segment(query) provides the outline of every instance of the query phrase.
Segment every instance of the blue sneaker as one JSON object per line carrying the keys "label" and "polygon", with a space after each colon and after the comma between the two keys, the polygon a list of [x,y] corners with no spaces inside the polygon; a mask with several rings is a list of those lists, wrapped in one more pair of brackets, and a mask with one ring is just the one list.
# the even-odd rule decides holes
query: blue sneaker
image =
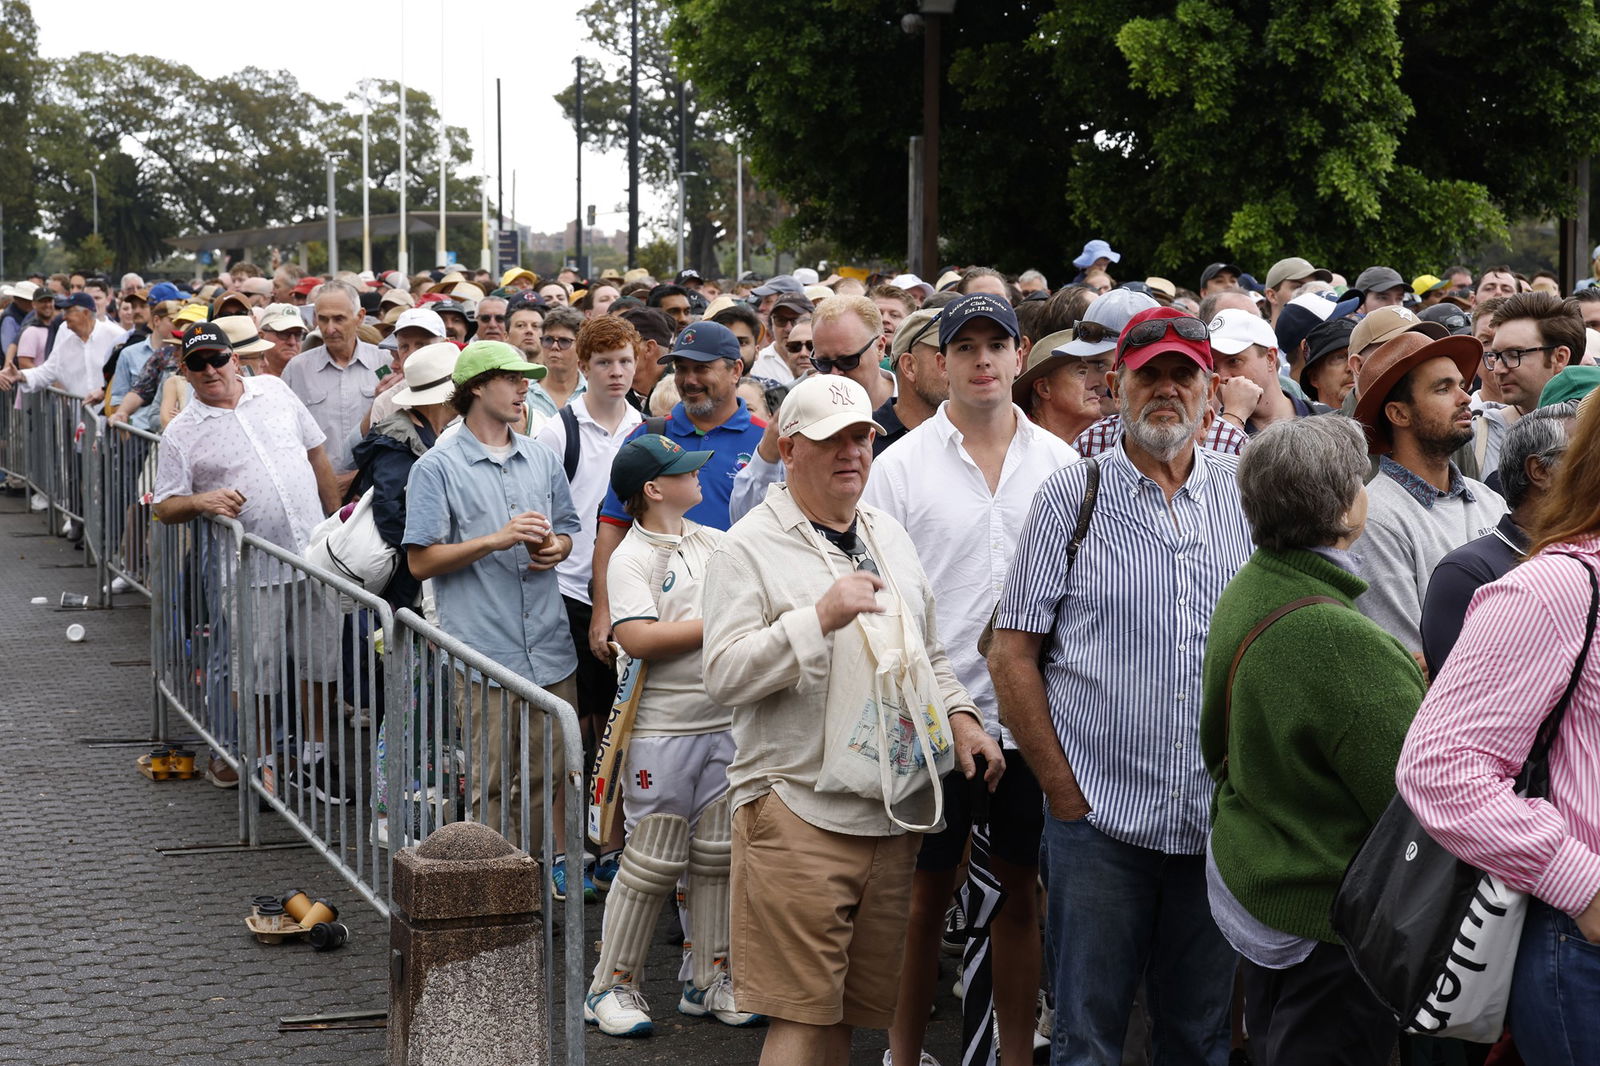
{"label": "blue sneaker", "polygon": [[680,1013],[694,1017],[711,1016],[721,1023],[734,1027],[748,1027],[764,1024],[767,1019],[763,1015],[741,1011],[736,1007],[730,977],[726,971],[719,970],[711,985],[704,989],[697,988],[692,981],[686,981],[683,985],[678,1009]]}
{"label": "blue sneaker", "polygon": [[553,858],[550,874],[553,901],[564,902],[566,898],[567,879],[566,874],[566,860],[564,854]]}
{"label": "blue sneaker", "polygon": [[583,899],[586,904],[596,903],[600,894],[594,876],[594,865],[592,860],[586,859],[583,867],[582,878]]}
{"label": "blue sneaker", "polygon": [[608,893],[619,871],[621,852],[615,851],[602,856],[595,865],[593,869],[593,881],[601,894]]}

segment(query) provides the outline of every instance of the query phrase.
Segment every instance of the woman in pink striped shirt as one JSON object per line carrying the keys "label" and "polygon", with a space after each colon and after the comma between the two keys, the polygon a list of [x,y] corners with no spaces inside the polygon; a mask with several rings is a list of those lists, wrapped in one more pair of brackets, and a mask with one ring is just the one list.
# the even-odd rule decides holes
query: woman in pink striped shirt
{"label": "woman in pink striped shirt", "polygon": [[1428,832],[1451,853],[1533,896],[1516,965],[1508,1024],[1528,1066],[1600,1063],[1600,652],[1590,651],[1550,751],[1548,799],[1523,799],[1513,786],[1542,723],[1568,686],[1586,640],[1592,593],[1589,571],[1600,573],[1600,401],[1598,392],[1585,400],[1552,489],[1535,519],[1530,559],[1475,594],[1460,637],[1416,717],[1396,771],[1399,791]]}

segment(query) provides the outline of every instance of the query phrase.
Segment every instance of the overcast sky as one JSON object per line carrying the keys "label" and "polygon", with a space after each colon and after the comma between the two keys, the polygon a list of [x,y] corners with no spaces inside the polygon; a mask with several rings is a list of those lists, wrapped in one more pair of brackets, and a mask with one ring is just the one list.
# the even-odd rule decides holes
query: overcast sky
{"label": "overcast sky", "polygon": [[[450,76],[443,96],[447,121],[470,130],[480,165],[494,176],[494,79],[502,78],[504,131],[503,174],[508,213],[511,205],[513,170],[517,176],[516,215],[537,232],[559,232],[570,221],[575,203],[575,134],[552,97],[572,80],[574,55],[596,56],[573,4],[550,0],[506,7],[466,8],[452,4],[441,31],[441,0],[390,0],[386,3],[327,2],[235,10],[213,8],[184,15],[155,17],[145,7],[101,0],[36,0],[32,5],[42,55],[57,58],[85,51],[151,55],[186,64],[208,78],[217,78],[244,64],[290,71],[307,91],[325,100],[339,102],[365,77],[400,78],[402,10],[405,25],[404,77],[408,85],[440,98],[442,61]],[[584,158],[584,201],[596,205],[598,229],[626,230],[627,169],[625,152],[600,155],[590,150]],[[645,189],[641,206],[644,227],[658,200]],[[526,27],[508,33],[482,30],[496,25]]]}

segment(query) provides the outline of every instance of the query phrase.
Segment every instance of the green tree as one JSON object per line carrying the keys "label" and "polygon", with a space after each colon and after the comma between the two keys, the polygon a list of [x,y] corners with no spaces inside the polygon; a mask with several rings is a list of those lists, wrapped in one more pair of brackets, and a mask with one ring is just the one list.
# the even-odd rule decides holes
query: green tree
{"label": "green tree", "polygon": [[33,255],[37,244],[33,231],[38,223],[38,211],[30,177],[28,132],[31,124],[38,68],[35,24],[27,0],[0,0],[0,213],[4,213],[0,236],[5,252],[5,270],[15,277]]}
{"label": "green tree", "polygon": [[[1592,3],[1553,9],[1529,0],[1470,5],[1463,0],[1347,0],[1319,7],[1282,0],[1053,0],[994,0],[960,6],[946,24],[942,72],[941,235],[944,258],[1058,270],[1088,236],[1108,237],[1125,255],[1125,272],[1159,271],[1190,284],[1204,262],[1226,255],[1260,271],[1283,254],[1301,254],[1351,271],[1381,261],[1403,270],[1431,267],[1504,234],[1508,215],[1559,210],[1570,203],[1566,170],[1597,138],[1583,107],[1600,92],[1597,20]],[[790,229],[864,255],[904,254],[905,139],[920,130],[921,47],[898,24],[908,5],[896,0],[836,0],[774,12],[727,0],[675,0],[670,39],[688,75],[739,132],[765,182],[797,206]]]}

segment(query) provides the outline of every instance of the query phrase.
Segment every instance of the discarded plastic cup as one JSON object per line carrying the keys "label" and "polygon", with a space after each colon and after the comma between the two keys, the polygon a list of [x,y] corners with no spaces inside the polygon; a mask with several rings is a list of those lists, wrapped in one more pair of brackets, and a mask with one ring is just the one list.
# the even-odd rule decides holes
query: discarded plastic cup
{"label": "discarded plastic cup", "polygon": [[75,643],[81,642],[85,639],[86,631],[83,625],[74,623],[67,627],[66,635],[68,640]]}
{"label": "discarded plastic cup", "polygon": [[32,605],[45,605],[49,602],[47,597],[42,596],[32,597],[31,602]]}
{"label": "discarded plastic cup", "polygon": [[89,605],[89,599],[87,595],[62,592],[59,603],[60,607],[65,608],[87,609]]}

